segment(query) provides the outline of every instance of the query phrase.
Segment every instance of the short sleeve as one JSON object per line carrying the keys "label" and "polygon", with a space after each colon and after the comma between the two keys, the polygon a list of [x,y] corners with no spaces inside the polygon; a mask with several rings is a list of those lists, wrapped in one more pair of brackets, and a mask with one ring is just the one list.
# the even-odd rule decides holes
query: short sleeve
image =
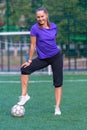
{"label": "short sleeve", "polygon": [[30,30],[30,35],[32,36],[36,36],[36,31],[35,26],[32,26]]}
{"label": "short sleeve", "polygon": [[59,34],[58,33],[58,27],[55,23],[51,23],[52,28],[55,30],[55,35]]}

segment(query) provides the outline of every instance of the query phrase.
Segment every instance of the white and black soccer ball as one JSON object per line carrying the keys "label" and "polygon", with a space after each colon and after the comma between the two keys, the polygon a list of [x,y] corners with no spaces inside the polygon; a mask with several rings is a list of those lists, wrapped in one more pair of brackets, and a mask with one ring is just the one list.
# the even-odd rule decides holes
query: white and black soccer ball
{"label": "white and black soccer ball", "polygon": [[25,110],[24,106],[22,106],[17,104],[15,105],[11,108],[11,112],[12,116],[19,117],[20,117],[24,116],[25,112]]}

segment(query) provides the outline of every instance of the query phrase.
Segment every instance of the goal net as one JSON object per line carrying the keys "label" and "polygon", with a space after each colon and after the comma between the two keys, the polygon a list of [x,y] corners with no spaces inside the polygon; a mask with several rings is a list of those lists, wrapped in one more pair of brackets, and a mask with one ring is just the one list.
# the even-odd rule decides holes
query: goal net
{"label": "goal net", "polygon": [[[30,32],[1,32],[0,35],[0,73],[3,72],[20,72],[20,65],[26,61],[28,60],[28,55],[30,43]],[[49,65],[48,67],[38,71],[35,72],[38,73],[48,73],[50,76],[51,72],[51,69]],[[34,57],[38,56],[37,55],[35,50],[35,52]]]}

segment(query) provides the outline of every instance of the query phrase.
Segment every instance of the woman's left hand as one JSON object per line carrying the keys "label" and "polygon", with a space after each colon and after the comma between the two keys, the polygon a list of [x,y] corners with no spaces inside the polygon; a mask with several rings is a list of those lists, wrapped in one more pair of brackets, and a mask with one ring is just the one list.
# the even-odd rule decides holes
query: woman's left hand
{"label": "woman's left hand", "polygon": [[30,62],[26,62],[22,64],[21,67],[21,68],[24,67],[25,68],[31,64]]}

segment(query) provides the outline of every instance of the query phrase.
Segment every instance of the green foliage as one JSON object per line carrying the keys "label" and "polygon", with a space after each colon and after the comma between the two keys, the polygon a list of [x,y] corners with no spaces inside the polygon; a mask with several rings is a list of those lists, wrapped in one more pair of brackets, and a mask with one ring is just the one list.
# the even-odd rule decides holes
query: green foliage
{"label": "green foliage", "polygon": [[[50,21],[54,22],[58,25],[59,29],[58,41],[67,43],[68,38],[67,38],[69,34],[72,35],[73,35],[76,30],[77,34],[80,30],[82,33],[86,31],[85,29],[85,25],[87,22],[87,1],[85,0],[51,0],[17,0],[8,0],[8,7],[7,7],[7,3],[4,7],[4,8],[6,7],[8,8],[7,9],[8,15],[7,12],[5,17],[4,15],[5,25],[7,25],[7,21],[8,21],[8,25],[12,26],[16,26],[16,25],[20,27],[21,26],[25,27],[27,29],[25,30],[30,30],[30,28],[36,21],[35,15],[35,11],[38,7],[43,6],[47,8],[49,14],[50,20]],[[22,16],[26,17],[25,18],[25,21],[20,21],[21,17]]]}
{"label": "green foliage", "polygon": [[85,9],[87,9],[87,0],[79,0],[79,5],[83,7]]}

